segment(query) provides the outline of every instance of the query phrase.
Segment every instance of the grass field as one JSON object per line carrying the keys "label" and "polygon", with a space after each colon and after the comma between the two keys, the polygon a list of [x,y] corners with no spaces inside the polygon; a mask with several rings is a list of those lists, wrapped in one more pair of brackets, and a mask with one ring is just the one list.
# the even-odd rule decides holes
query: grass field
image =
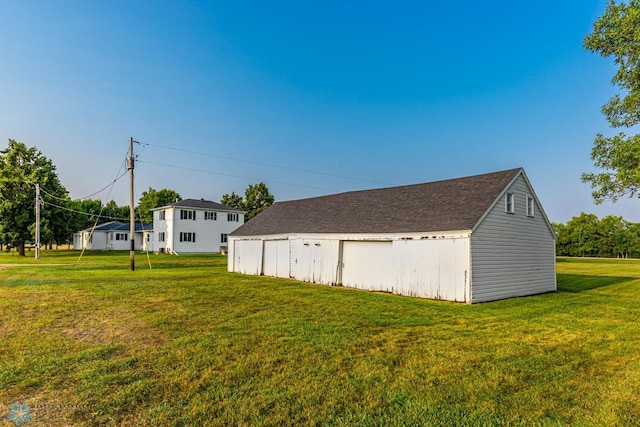
{"label": "grass field", "polygon": [[45,251],[39,261],[10,254],[0,255],[0,271],[0,425],[15,425],[5,417],[14,403],[30,404],[32,418],[25,426],[48,425],[447,425],[640,425],[640,261],[560,259],[557,263],[559,292],[476,305],[431,301],[277,279],[227,274],[225,256],[151,256],[151,270],[144,255],[137,255],[137,271],[129,272],[128,252],[88,254],[77,264],[77,252]]}

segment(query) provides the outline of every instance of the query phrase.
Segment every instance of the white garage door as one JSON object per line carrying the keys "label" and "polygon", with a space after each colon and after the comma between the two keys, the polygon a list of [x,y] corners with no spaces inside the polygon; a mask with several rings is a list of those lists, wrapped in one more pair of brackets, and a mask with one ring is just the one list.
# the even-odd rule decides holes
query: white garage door
{"label": "white garage door", "polygon": [[279,277],[286,278],[290,278],[290,255],[289,240],[268,240],[264,242],[264,255],[263,274],[267,276]]}
{"label": "white garage door", "polygon": [[394,283],[392,267],[392,241],[343,241],[342,266],[342,285],[355,288],[378,291],[392,291]]}
{"label": "white garage door", "polygon": [[261,240],[236,240],[234,246],[234,271],[245,274],[255,275],[259,275],[263,272],[261,270],[262,264],[262,250],[263,244]]}

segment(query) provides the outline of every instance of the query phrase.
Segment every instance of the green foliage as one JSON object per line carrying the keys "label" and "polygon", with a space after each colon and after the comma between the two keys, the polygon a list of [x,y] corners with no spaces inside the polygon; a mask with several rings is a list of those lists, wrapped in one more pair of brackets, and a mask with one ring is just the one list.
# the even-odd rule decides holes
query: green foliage
{"label": "green foliage", "polygon": [[[26,241],[35,241],[35,183],[39,184],[42,191],[58,199],[68,199],[68,194],[57,178],[55,165],[38,150],[34,147],[28,147],[24,144],[10,139],[7,148],[0,151],[0,241],[9,246],[17,248],[21,255],[24,255],[24,246]],[[62,243],[71,232],[69,225],[70,214],[49,204],[44,204],[41,209],[41,229],[42,243],[57,242]]]}
{"label": "green foliage", "polygon": [[93,225],[100,214],[102,209],[102,202],[98,199],[87,199],[85,200],[69,201],[66,206],[71,210],[76,211],[71,219],[72,223],[71,227],[74,232],[76,232],[89,227]]}
{"label": "green foliage", "polygon": [[[625,260],[562,260],[557,264],[559,292],[470,306],[303,283],[297,281],[227,273],[224,255],[153,256],[153,268],[128,272],[128,252],[90,253],[76,266],[77,252],[50,252],[36,265],[32,259],[0,254],[0,264],[17,261],[23,264],[0,270],[0,318],[3,335],[0,351],[0,402],[15,402],[17,398],[33,407],[35,423],[58,425],[189,425],[544,426],[631,426],[640,425],[640,363],[637,352],[640,345],[640,262]],[[40,413],[37,405],[51,405]]]}
{"label": "green foliage", "polygon": [[[101,215],[108,221],[114,220],[127,221],[130,216],[130,206],[118,206],[115,201],[111,200],[104,205]],[[98,222],[104,222],[102,219]]]}
{"label": "green foliage", "polygon": [[142,193],[137,210],[137,215],[139,215],[143,223],[149,223],[153,221],[153,217],[151,209],[171,204],[182,199],[179,193],[170,189],[166,189],[156,190],[150,187],[148,190]]}
{"label": "green foliage", "polygon": [[640,224],[629,222],[618,216],[610,215],[600,219],[594,214],[582,213],[578,216],[574,217],[565,224],[553,223],[557,235],[556,242],[556,253],[560,256],[589,257],[625,258],[640,258]]}
{"label": "green foliage", "polygon": [[[632,127],[640,123],[640,0],[617,3],[611,0],[608,4],[605,12],[594,24],[592,33],[585,37],[584,45],[587,50],[600,54],[604,57],[612,56],[618,69],[611,82],[625,93],[614,95],[601,109],[612,127]],[[595,140],[591,156],[596,167],[605,170],[599,173],[584,173],[581,181],[590,183],[593,190],[593,198],[597,204],[609,198],[614,201],[624,196],[635,197],[639,196],[640,176],[640,135],[627,136],[624,132],[608,138],[599,133]]]}
{"label": "green foliage", "polygon": [[227,206],[236,208],[245,211],[245,221],[249,220],[273,204],[275,199],[264,182],[259,182],[261,183],[249,185],[245,192],[244,200],[240,195],[233,192],[230,194],[225,194],[222,196],[221,203]]}
{"label": "green foliage", "polygon": [[232,207],[240,210],[244,210],[244,202],[242,196],[233,192],[230,194],[224,194],[221,199],[221,203],[226,206]]}
{"label": "green foliage", "polygon": [[245,216],[246,220],[249,220],[273,204],[275,200],[273,195],[269,191],[265,183],[261,182],[254,185],[249,185],[245,191],[244,206],[247,213]]}

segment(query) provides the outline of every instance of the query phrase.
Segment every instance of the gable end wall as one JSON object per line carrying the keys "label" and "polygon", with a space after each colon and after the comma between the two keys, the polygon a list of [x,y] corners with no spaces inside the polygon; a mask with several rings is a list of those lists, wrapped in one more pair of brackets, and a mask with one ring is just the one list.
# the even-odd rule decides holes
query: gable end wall
{"label": "gable end wall", "polygon": [[[515,214],[505,213],[504,195],[498,200],[489,213],[473,232],[471,236],[472,276],[472,303],[556,291],[555,258],[555,240],[536,198],[521,174],[507,191],[515,193]],[[535,205],[535,217],[528,217],[526,213],[526,196],[533,196]]]}

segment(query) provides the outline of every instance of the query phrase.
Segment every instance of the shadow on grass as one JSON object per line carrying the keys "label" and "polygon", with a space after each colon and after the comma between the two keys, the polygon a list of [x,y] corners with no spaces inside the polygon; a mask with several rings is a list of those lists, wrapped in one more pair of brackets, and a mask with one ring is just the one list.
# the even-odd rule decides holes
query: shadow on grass
{"label": "shadow on grass", "polygon": [[557,286],[559,292],[578,293],[614,285],[633,280],[637,279],[633,277],[607,276],[595,276],[571,274],[557,274]]}

